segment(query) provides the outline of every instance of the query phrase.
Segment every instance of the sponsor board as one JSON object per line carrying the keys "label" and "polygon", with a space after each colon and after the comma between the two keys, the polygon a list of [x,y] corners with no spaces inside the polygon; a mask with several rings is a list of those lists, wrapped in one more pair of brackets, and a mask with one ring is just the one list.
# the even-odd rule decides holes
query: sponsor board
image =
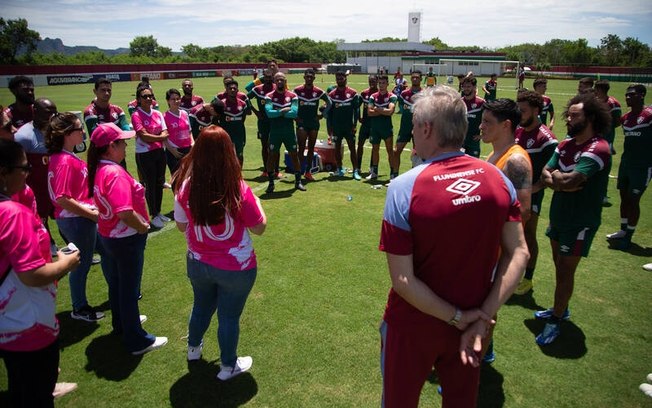
{"label": "sponsor board", "polygon": [[173,79],[188,78],[192,78],[192,73],[190,72],[166,72],[165,75],[167,79]]}
{"label": "sponsor board", "polygon": [[218,74],[214,71],[193,71],[192,73],[192,77],[196,78],[201,77],[216,77],[217,75]]}
{"label": "sponsor board", "polygon": [[54,76],[47,76],[47,85],[59,85],[80,84],[85,83],[94,82],[93,75],[76,75]]}
{"label": "sponsor board", "polygon": [[94,74],[93,77],[94,81],[95,81],[101,78],[105,78],[113,82],[127,81],[131,81],[131,74],[119,73],[107,73],[103,74]]}
{"label": "sponsor board", "polygon": [[165,77],[164,73],[160,72],[139,72],[135,73],[131,73],[131,80],[134,81],[142,81],[142,77],[147,77],[151,80],[160,80],[165,79]]}

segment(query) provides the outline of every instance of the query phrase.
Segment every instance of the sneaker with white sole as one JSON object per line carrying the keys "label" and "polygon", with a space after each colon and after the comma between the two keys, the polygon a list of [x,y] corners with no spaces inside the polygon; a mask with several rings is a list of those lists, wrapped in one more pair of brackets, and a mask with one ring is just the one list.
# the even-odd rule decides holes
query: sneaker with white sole
{"label": "sneaker with white sole", "polygon": [[[534,316],[536,319],[545,320],[550,320],[553,315],[553,308],[548,309],[544,310],[534,312]],[[569,309],[566,309],[562,315],[561,319],[564,320],[569,320],[570,318],[570,313]]]}
{"label": "sneaker with white sole", "polygon": [[74,391],[78,388],[78,384],[74,383],[60,382],[61,383],[56,383],[52,394],[55,399],[63,396],[69,393]]}
{"label": "sneaker with white sole", "polygon": [[252,357],[248,356],[240,357],[237,358],[235,366],[233,367],[222,365],[220,371],[217,375],[217,378],[223,381],[229,380],[230,379],[249,370],[251,368],[253,361]]}
{"label": "sneaker with white sole", "polygon": [[625,237],[626,233],[624,230],[619,230],[619,231],[609,234],[606,235],[606,238],[609,239],[620,239]]}
{"label": "sneaker with white sole", "polygon": [[141,325],[145,322],[146,322],[148,318],[147,317],[146,315],[139,315],[139,318]]}
{"label": "sneaker with white sole", "polygon": [[157,215],[158,216],[160,220],[166,223],[171,221],[171,218],[168,217],[161,213]]}
{"label": "sneaker with white sole", "polygon": [[168,341],[168,337],[156,337],[153,343],[147,347],[141,350],[135,351],[130,354],[134,355],[141,355],[160,348],[166,345]]}
{"label": "sneaker with white sole", "polygon": [[156,216],[152,218],[150,222],[150,225],[158,229],[160,229],[164,227],[164,225],[163,221],[158,217],[160,216]]}
{"label": "sneaker with white sole", "polygon": [[189,345],[188,344],[187,356],[187,360],[190,361],[195,361],[200,359],[202,354],[203,345],[203,341],[199,346],[193,347]]}
{"label": "sneaker with white sole", "polygon": [[543,331],[536,338],[536,343],[540,346],[548,345],[555,341],[560,334],[560,325],[555,323],[546,323]]}
{"label": "sneaker with white sole", "polygon": [[89,304],[77,310],[73,310],[71,313],[71,318],[88,322],[96,322],[104,318],[105,314],[102,312],[97,311],[92,307]]}
{"label": "sneaker with white sole", "polygon": [[639,389],[647,396],[652,398],[652,384],[645,383],[641,383],[643,384],[640,384]]}
{"label": "sneaker with white sole", "polygon": [[365,177],[365,180],[373,180],[378,178],[378,175],[376,173],[372,172],[370,172],[368,176]]}

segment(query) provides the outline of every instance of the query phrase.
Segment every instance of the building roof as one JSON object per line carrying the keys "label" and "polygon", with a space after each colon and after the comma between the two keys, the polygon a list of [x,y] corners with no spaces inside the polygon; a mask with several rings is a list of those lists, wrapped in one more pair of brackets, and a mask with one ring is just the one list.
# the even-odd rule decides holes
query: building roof
{"label": "building roof", "polygon": [[343,43],[337,44],[337,51],[344,51],[369,52],[434,52],[434,47],[430,45],[416,42],[372,42],[366,43]]}

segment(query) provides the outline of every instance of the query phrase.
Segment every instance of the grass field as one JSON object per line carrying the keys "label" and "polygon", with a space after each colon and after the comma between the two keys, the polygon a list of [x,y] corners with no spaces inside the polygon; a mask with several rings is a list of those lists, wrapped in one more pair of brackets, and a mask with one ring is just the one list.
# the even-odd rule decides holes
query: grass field
{"label": "grass field", "polygon": [[[384,255],[377,249],[386,189],[371,189],[369,184],[320,173],[305,193],[294,191],[291,176],[280,181],[273,197],[262,196],[269,223],[265,235],[253,237],[260,271],[243,316],[239,352],[254,358],[252,371],[224,384],[214,379],[219,367],[215,320],[205,337],[203,360],[189,365],[186,361],[187,322],[192,302],[191,288],[185,274],[185,238],[170,225],[148,237],[140,313],[148,314],[145,330],[170,339],[166,348],[137,358],[123,352],[119,339],[110,335],[110,317],[95,325],[72,321],[68,279],[61,281],[58,302],[62,348],[60,381],[78,382],[80,389],[56,402],[58,407],[238,407],[378,407],[381,389],[378,328],[390,284]],[[603,235],[619,229],[618,195],[615,177],[609,181],[609,195],[614,206],[603,209],[603,221],[588,258],[581,261],[571,302],[572,320],[562,327],[562,336],[552,345],[540,349],[533,340],[543,325],[533,319],[532,311],[552,305],[554,277],[549,245],[544,233],[551,194],[547,192],[539,229],[540,255],[535,277],[535,290],[530,295],[512,299],[501,310],[495,334],[497,361],[482,371],[479,407],[650,407],[650,401],[637,388],[652,369],[651,275],[640,266],[652,260],[652,192],[648,192],[642,199],[642,216],[630,252],[610,250]],[[49,96],[61,110],[81,110],[92,100],[92,84],[36,88],[36,96]],[[267,181],[257,178],[261,170],[260,147],[255,135],[255,120],[247,120],[249,140],[245,150],[244,176],[257,195],[262,195]],[[547,87],[557,113],[556,133],[559,139],[565,136],[561,114],[568,99],[575,93],[577,81],[552,80]],[[91,303],[108,311],[107,288],[98,265],[92,268],[87,289]],[[221,78],[195,79],[195,93],[208,98],[222,89]],[[133,97],[136,82],[114,84],[113,102],[124,107]],[[435,385],[426,382],[420,406],[441,406]],[[153,81],[153,87],[163,107],[165,89],[181,86],[179,80]],[[498,97],[516,97],[512,79],[499,79]],[[622,150],[622,129],[617,130],[613,173],[614,177]],[[366,89],[366,75],[351,75],[348,84],[358,90]],[[0,406],[6,406],[6,372],[0,367]],[[626,84],[613,82],[611,93],[623,103]],[[386,155],[381,151],[380,172],[382,181],[389,177]],[[172,211],[173,195],[165,190],[163,212]],[[331,75],[317,77],[316,85],[325,88],[335,80]],[[0,100],[4,106],[13,101],[7,89],[1,89]],[[129,143],[128,166],[134,172],[133,142]],[[299,85],[301,75],[290,75],[290,86]],[[404,172],[409,164],[407,151],[402,159]],[[363,163],[368,163],[370,152],[368,145]],[[396,130],[401,116],[394,116]],[[483,146],[483,156],[489,152],[489,146]],[[319,137],[325,138],[324,124]]]}

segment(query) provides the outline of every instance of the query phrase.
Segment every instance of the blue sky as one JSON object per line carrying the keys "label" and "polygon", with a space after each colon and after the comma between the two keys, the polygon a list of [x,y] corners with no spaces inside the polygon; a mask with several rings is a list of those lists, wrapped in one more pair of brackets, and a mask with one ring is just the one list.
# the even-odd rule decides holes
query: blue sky
{"label": "blue sky", "polygon": [[153,35],[163,45],[179,51],[182,45],[191,43],[203,46],[260,44],[269,41],[297,36],[326,41],[341,39],[350,42],[386,37],[407,37],[408,11],[422,11],[421,40],[437,37],[452,46],[476,45],[494,48],[526,42],[543,43],[553,38],[569,39],[586,38],[591,46],[597,46],[606,34],[618,34],[621,38],[634,37],[652,46],[652,0],[536,0],[494,0],[489,2],[465,0],[438,2],[430,0],[382,0],[353,2],[340,0],[312,1],[277,1],[247,0],[220,2],[213,0],[116,0],[103,2],[80,0],[3,0],[2,16],[9,19],[26,18],[31,28],[39,32],[42,37],[61,38],[65,45],[92,45],[108,49],[127,47],[134,36]]}

